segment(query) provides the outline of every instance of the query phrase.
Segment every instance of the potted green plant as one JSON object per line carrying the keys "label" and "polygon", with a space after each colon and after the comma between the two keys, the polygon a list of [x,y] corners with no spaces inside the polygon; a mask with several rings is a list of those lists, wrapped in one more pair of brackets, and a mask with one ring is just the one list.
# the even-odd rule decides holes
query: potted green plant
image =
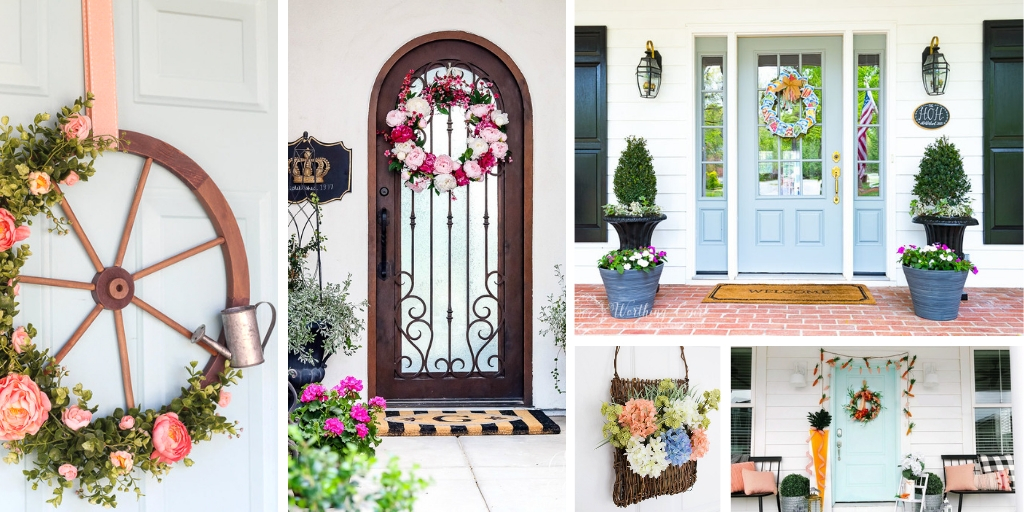
{"label": "potted green plant", "polygon": [[779,492],[781,499],[781,512],[806,512],[808,507],[808,497],[810,493],[810,482],[807,477],[797,474],[790,474],[783,479],[780,485]]}
{"label": "potted green plant", "polygon": [[929,472],[929,476],[924,499],[924,508],[925,512],[940,512],[942,507],[943,483],[937,474]]}
{"label": "potted green plant", "polygon": [[653,246],[621,249],[611,251],[598,260],[598,266],[605,287],[610,313],[615,318],[636,318],[648,315],[652,310],[664,264],[667,260],[665,251],[659,251]]}
{"label": "potted green plant", "polygon": [[910,202],[910,213],[913,218],[913,222],[924,226],[928,245],[942,244],[951,248],[962,260],[965,256],[963,249],[963,238],[967,226],[979,225],[977,219],[972,217],[973,211],[969,194],[971,190],[970,182],[964,170],[962,158],[958,149],[944,136],[926,146],[912,192],[917,197]]}
{"label": "potted green plant", "polygon": [[559,385],[561,375],[558,369],[559,354],[565,354],[567,337],[565,277],[561,271],[561,265],[555,265],[555,273],[559,280],[559,284],[562,288],[561,295],[548,294],[548,305],[542,306],[539,318],[541,322],[547,324],[546,328],[540,330],[539,334],[543,336],[550,334],[554,337],[554,343],[557,349],[554,359],[554,366],[551,372],[553,378],[556,391],[562,395],[566,392]]}
{"label": "potted green plant", "polygon": [[627,147],[620,156],[613,178],[613,191],[619,203],[604,205],[605,220],[615,228],[620,241],[620,249],[628,249],[650,246],[652,235],[656,225],[667,218],[654,202],[657,194],[657,180],[653,165],[653,159],[643,138],[628,136],[626,140]]}
{"label": "potted green plant", "polygon": [[903,246],[898,249],[902,266],[909,288],[915,315],[930,320],[944,321],[957,319],[963,288],[969,272],[977,274],[978,270],[970,261],[962,258],[943,243],[919,248],[915,245]]}

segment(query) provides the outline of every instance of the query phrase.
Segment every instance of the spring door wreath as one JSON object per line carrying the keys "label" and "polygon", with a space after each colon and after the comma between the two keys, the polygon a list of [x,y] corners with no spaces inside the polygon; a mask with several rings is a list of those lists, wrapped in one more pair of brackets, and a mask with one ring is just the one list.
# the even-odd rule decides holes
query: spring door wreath
{"label": "spring door wreath", "polygon": [[710,448],[706,430],[710,427],[709,411],[718,409],[720,390],[716,389],[699,393],[690,387],[684,348],[679,347],[686,374],[683,380],[664,379],[660,380],[620,379],[617,370],[617,358],[620,347],[615,347],[614,376],[611,383],[611,401],[602,404],[601,411],[606,421],[603,427],[604,444],[610,444],[614,447],[613,464],[615,475],[613,502],[621,508],[656,496],[676,494],[689,490],[696,481],[697,460],[706,455]]}
{"label": "spring door wreath", "polygon": [[[237,436],[235,423],[218,414],[218,408],[228,407],[230,395],[224,388],[240,379],[241,373],[214,356],[204,370],[195,361],[188,368],[188,385],[170,403],[155,409],[143,409],[134,401],[125,366],[126,360],[121,310],[129,301],[182,333],[183,327],[133,295],[135,280],[205,249],[224,244],[225,261],[229,260],[229,248],[235,241],[233,232],[148,268],[130,275],[120,267],[121,255],[115,265],[103,268],[58,186],[71,187],[95,174],[95,159],[113,147],[137,144],[125,151],[143,156],[146,152],[165,156],[177,152],[170,146],[140,134],[122,131],[125,141],[94,135],[84,109],[93,105],[91,93],[52,116],[43,112],[27,125],[12,125],[6,115],[0,121],[0,340],[0,440],[7,451],[4,461],[13,465],[34,454],[33,466],[23,472],[34,489],[41,485],[52,488],[53,497],[46,501],[59,507],[65,489],[77,488],[74,493],[94,504],[116,507],[116,492],[132,492],[142,496],[140,471],[160,480],[175,464],[193,465],[188,457],[194,444],[211,439],[214,432]],[[70,372],[60,361],[71,350],[91,323],[105,308],[113,311],[122,352],[122,374],[127,404],[105,417],[97,416],[98,407],[90,404],[93,394],[79,383],[69,387],[63,382]],[[32,342],[38,333],[32,325],[15,325],[21,282],[92,289],[96,308],[56,355]],[[54,222],[53,230],[64,235],[72,227],[99,269],[92,284],[20,276],[20,270],[31,253],[27,244],[16,245],[30,236],[31,217],[41,213]],[[202,202],[210,199],[212,182],[190,159],[189,172],[209,184],[192,190]],[[137,206],[151,164],[156,156],[148,157],[134,198]],[[126,247],[135,213],[130,213],[121,248]],[[59,202],[67,218],[58,217],[52,208]],[[228,275],[229,288],[241,286],[236,276]],[[180,177],[185,173],[166,167]],[[211,213],[218,234],[222,231]],[[239,258],[244,267],[244,252]]]}
{"label": "spring door wreath", "polygon": [[[819,103],[818,98],[806,78],[796,73],[789,73],[772,80],[766,87],[761,99],[760,112],[769,132],[779,137],[786,138],[798,137],[807,133],[810,128],[815,124],[816,113]],[[775,108],[777,101],[784,107],[795,105],[799,102],[803,104],[803,117],[794,122],[785,122],[781,120]]]}
{"label": "spring door wreath", "polygon": [[[462,75],[449,67],[445,74],[438,73],[416,93],[411,89],[415,71],[411,70],[404,78],[396,108],[386,115],[386,124],[389,128],[378,132],[392,147],[383,153],[389,160],[389,170],[401,173],[403,185],[417,193],[429,189],[438,194],[482,180],[484,176],[493,172],[499,163],[511,162],[506,135],[509,119],[507,114],[496,108],[495,101],[500,97],[491,90],[493,83],[480,79],[473,84],[467,83]],[[427,131],[433,122],[435,109],[443,115],[452,116],[456,107],[464,109],[467,134],[466,149],[455,157],[445,154],[436,154],[427,145]]]}
{"label": "spring door wreath", "polygon": [[877,418],[883,408],[881,401],[882,393],[877,391],[873,391],[868,388],[866,379],[859,390],[848,389],[849,402],[843,407],[852,420],[863,423],[867,423]]}

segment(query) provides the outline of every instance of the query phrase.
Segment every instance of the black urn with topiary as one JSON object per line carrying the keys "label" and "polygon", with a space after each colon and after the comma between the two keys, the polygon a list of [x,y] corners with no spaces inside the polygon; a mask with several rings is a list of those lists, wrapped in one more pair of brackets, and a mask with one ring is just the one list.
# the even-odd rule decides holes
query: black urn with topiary
{"label": "black urn with topiary", "polygon": [[910,212],[913,217],[913,222],[924,226],[928,245],[944,244],[954,251],[960,258],[964,260],[963,241],[966,227],[980,224],[978,220],[972,217],[973,211],[970,197],[971,185],[965,172],[960,151],[944,136],[927,146],[919,166],[919,171],[915,178],[915,184],[912,192],[917,197],[910,202]]}
{"label": "black urn with topiary", "polygon": [[618,204],[604,205],[605,221],[614,227],[618,235],[621,249],[631,249],[650,246],[653,233],[656,225],[667,218],[654,202],[657,194],[657,180],[654,170],[652,157],[643,138],[628,136],[626,140],[627,147],[621,155],[614,173],[613,190]]}

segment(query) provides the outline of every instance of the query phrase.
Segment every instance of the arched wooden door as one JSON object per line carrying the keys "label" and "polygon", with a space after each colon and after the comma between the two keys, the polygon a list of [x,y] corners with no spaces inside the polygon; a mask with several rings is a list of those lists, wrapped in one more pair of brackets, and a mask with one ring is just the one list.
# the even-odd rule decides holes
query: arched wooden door
{"label": "arched wooden door", "polygon": [[[370,391],[394,403],[439,404],[531,404],[531,264],[532,114],[526,82],[507,54],[485,39],[463,32],[447,32],[425,35],[403,46],[383,67],[372,90],[369,121],[370,294],[369,363]],[[493,83],[496,107],[509,115],[507,141],[512,159],[482,181],[439,195],[429,191],[416,193],[403,186],[399,173],[390,170],[384,153],[391,145],[375,132],[386,127],[386,114],[395,107],[404,77],[413,70],[413,91],[419,90],[439,73],[461,73],[470,83],[482,80]],[[445,113],[435,110],[421,135],[426,138],[429,152],[457,156],[465,150],[467,134],[463,111]]]}

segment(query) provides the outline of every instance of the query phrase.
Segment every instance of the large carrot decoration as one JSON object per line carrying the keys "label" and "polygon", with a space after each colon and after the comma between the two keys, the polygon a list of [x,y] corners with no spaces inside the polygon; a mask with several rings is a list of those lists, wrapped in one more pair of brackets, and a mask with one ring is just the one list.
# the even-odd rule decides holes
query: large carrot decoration
{"label": "large carrot decoration", "polygon": [[828,461],[828,430],[825,429],[831,424],[831,416],[825,409],[821,409],[819,412],[807,414],[811,426],[809,439],[810,445],[810,456],[812,460],[813,472],[813,476],[820,495],[824,495],[826,483],[827,459]]}

